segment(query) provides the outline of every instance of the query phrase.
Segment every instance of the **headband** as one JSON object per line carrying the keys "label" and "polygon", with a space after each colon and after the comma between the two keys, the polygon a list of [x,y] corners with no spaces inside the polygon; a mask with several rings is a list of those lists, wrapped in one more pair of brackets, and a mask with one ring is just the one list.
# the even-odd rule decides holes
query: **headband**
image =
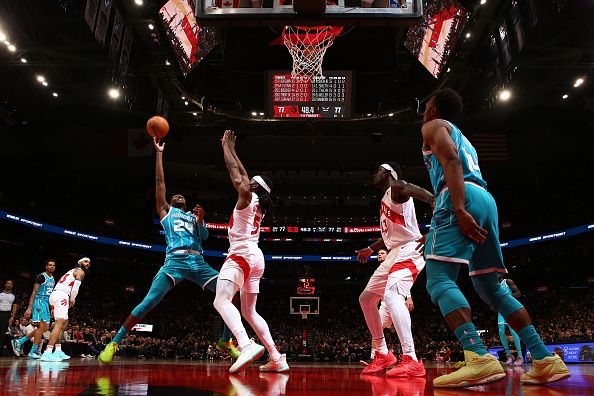
{"label": "headband", "polygon": [[390,171],[391,174],[395,180],[398,180],[398,177],[396,172],[393,168],[393,167],[388,164],[385,163],[380,166],[386,170]]}
{"label": "headband", "polygon": [[261,176],[258,175],[253,177],[254,181],[255,181],[270,194],[271,193],[271,189],[263,179]]}
{"label": "headband", "polygon": [[78,260],[78,264],[82,264],[83,262],[88,261],[90,263],[91,260],[87,257],[84,257]]}

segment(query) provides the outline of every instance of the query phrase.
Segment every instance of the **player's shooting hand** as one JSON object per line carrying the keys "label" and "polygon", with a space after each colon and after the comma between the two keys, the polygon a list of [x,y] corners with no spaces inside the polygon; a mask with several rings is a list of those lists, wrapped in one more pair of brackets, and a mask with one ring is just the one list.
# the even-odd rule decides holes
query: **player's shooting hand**
{"label": "player's shooting hand", "polygon": [[196,217],[198,223],[200,223],[203,221],[205,213],[205,210],[199,205],[197,203],[193,209],[193,213]]}
{"label": "player's shooting hand", "polygon": [[164,150],[165,144],[163,140],[159,138],[155,137],[153,139],[153,143],[156,151],[161,152],[165,151]]}
{"label": "player's shooting hand", "polygon": [[414,309],[414,304],[412,298],[409,298],[405,300],[405,304],[409,312],[412,312]]}
{"label": "player's shooting hand", "polygon": [[360,250],[356,250],[357,256],[358,261],[361,263],[365,263],[367,262],[369,257],[373,254],[373,250],[371,248],[367,247],[365,248]]}
{"label": "player's shooting hand", "polygon": [[415,241],[418,243],[415,249],[420,253],[422,253],[424,250],[426,241],[427,233],[420,238]]}
{"label": "player's shooting hand", "polygon": [[474,219],[471,214],[463,209],[456,212],[456,216],[458,220],[458,225],[463,235],[467,238],[474,242],[479,244],[484,242],[488,233],[488,232],[479,226]]}
{"label": "player's shooting hand", "polygon": [[221,140],[222,146],[223,148],[228,147],[230,150],[232,146],[231,143],[231,139],[233,132],[230,130],[226,130]]}

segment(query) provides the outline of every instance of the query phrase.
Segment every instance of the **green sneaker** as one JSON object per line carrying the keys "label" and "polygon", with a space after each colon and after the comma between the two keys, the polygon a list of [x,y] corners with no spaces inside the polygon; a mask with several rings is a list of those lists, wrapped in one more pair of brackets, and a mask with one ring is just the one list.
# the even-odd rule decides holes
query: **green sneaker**
{"label": "green sneaker", "polygon": [[111,364],[112,361],[115,354],[119,349],[118,343],[112,342],[111,341],[99,355],[98,358],[99,362],[103,364]]}
{"label": "green sneaker", "polygon": [[226,342],[221,339],[219,339],[218,344],[217,342],[216,348],[219,352],[228,354],[231,358],[236,359],[239,357],[240,353],[233,343],[232,339],[231,341]]}

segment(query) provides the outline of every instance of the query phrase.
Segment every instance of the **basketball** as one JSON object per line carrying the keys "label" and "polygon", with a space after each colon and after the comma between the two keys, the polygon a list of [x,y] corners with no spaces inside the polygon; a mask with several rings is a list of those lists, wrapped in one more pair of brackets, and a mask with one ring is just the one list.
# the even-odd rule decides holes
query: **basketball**
{"label": "basketball", "polygon": [[152,116],[147,122],[147,130],[148,134],[152,136],[152,137],[161,138],[165,137],[169,131],[169,126],[168,122],[164,117],[158,116]]}

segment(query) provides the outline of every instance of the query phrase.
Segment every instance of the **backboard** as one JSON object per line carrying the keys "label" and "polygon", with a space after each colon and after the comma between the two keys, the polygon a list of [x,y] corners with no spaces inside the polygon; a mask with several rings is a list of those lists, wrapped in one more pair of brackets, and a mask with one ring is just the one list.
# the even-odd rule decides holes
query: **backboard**
{"label": "backboard", "polygon": [[423,14],[423,5],[422,0],[328,0],[325,13],[318,15],[306,15],[296,13],[293,8],[292,0],[196,0],[196,21],[202,26],[253,26],[270,25],[274,26],[295,25],[309,26],[330,25],[369,26],[410,25],[416,23]]}
{"label": "backboard", "polygon": [[303,315],[305,311],[305,316],[310,315],[319,315],[319,297],[290,297],[290,315]]}

